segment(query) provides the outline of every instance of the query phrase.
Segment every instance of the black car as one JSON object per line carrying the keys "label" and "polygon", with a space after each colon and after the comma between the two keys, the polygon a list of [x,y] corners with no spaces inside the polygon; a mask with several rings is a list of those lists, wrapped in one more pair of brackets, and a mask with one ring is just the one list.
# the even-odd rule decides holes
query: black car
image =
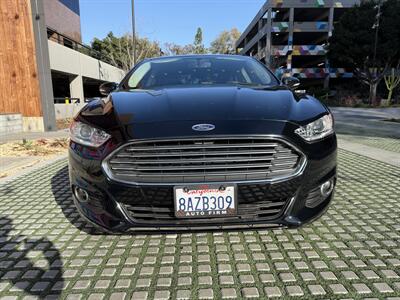
{"label": "black car", "polygon": [[250,228],[276,226],[297,227],[316,219],[326,210],[332,199],[336,178],[337,143],[331,114],[327,107],[314,98],[295,91],[298,79],[287,77],[281,82],[261,63],[250,57],[227,55],[193,55],[188,56],[164,57],[146,60],[134,67],[120,83],[105,83],[99,90],[108,97],[89,102],[75,118],[71,128],[71,139],[69,151],[69,175],[74,201],[79,212],[87,221],[108,232],[162,230],[182,230],[232,228]]}

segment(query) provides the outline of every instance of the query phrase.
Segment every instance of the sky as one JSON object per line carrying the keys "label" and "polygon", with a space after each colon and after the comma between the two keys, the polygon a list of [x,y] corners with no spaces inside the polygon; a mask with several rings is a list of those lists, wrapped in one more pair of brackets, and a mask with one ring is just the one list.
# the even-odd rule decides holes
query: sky
{"label": "sky", "polygon": [[[198,26],[203,29],[203,40],[206,47],[214,40],[221,31],[235,27],[242,33],[266,1],[264,0],[135,0],[136,30],[140,36],[159,41],[163,46],[167,41],[182,45],[192,43]],[[104,38],[111,30],[117,37],[132,30],[131,19],[131,0],[80,0],[81,28],[84,43],[89,44],[94,37]]]}

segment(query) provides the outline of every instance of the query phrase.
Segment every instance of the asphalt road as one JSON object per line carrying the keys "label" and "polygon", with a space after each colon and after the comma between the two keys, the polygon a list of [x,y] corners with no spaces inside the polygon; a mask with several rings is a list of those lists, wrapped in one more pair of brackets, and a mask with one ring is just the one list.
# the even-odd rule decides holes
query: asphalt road
{"label": "asphalt road", "polygon": [[337,133],[370,137],[386,137],[400,139],[400,123],[384,121],[390,119],[400,119],[400,108],[375,108],[377,109],[369,108],[366,109],[362,108],[356,108],[334,107],[331,110],[335,119],[335,128]]}

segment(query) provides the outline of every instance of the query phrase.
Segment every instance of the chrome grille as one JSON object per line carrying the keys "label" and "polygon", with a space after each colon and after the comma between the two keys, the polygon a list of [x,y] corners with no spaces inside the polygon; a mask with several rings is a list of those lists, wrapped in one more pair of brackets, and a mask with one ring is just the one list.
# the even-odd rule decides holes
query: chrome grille
{"label": "chrome grille", "polygon": [[151,140],[129,143],[121,147],[105,160],[104,168],[110,177],[118,181],[137,183],[190,183],[213,182],[240,181],[271,180],[290,177],[298,173],[304,162],[304,156],[287,143],[279,139],[273,139],[262,137],[237,137],[225,138],[206,138],[151,141]]}
{"label": "chrome grille", "polygon": [[123,206],[130,216],[136,223],[140,223],[174,225],[193,223],[200,224],[204,223],[208,224],[213,221],[218,222],[242,222],[247,220],[254,221],[267,221],[278,217],[281,213],[287,202],[287,199],[280,199],[276,201],[260,201],[252,203],[238,203],[238,212],[237,216],[227,217],[220,217],[216,219],[208,218],[200,219],[202,218],[188,219],[178,219],[175,217],[173,205],[160,206],[155,207],[146,206],[145,204],[138,206],[124,204]]}

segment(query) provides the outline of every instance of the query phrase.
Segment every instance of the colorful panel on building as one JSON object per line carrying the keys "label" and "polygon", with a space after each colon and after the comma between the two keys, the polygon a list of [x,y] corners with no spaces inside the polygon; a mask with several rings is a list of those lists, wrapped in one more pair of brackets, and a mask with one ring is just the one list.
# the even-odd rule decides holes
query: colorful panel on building
{"label": "colorful panel on building", "polygon": [[324,31],[322,32],[328,31],[329,25],[329,23],[327,22],[320,21],[318,22],[294,22],[294,32],[307,32]]}
{"label": "colorful panel on building", "polygon": [[328,27],[328,22],[316,22],[316,25],[317,29],[321,30],[329,28]]}
{"label": "colorful panel on building", "polygon": [[323,0],[272,0],[268,1],[271,7],[294,7],[303,5],[303,6],[320,8],[323,7],[331,6],[333,4],[334,7],[350,7],[355,4],[359,2],[357,1],[351,1],[347,0],[343,5],[343,1],[335,0],[337,1],[327,0],[329,1]]}
{"label": "colorful panel on building", "polygon": [[319,78],[319,79],[324,78],[329,74],[330,79],[331,78],[349,78],[354,77],[352,73],[343,68],[330,68],[329,70],[325,68],[295,68],[291,70],[291,74],[297,77],[302,79],[306,79]]}
{"label": "colorful panel on building", "polygon": [[297,45],[293,46],[288,45],[284,46],[273,46],[272,49],[272,54],[276,56],[285,56],[292,51],[292,55],[298,56],[303,55],[325,55],[326,51],[324,47],[320,45]]}
{"label": "colorful panel on building", "polygon": [[343,68],[330,68],[330,78],[351,78],[353,77],[353,73]]}
{"label": "colorful panel on building", "polygon": [[353,73],[348,71],[343,68],[330,68],[328,73],[328,69],[324,68],[297,68],[289,69],[279,68],[274,71],[274,74],[280,79],[285,73],[285,76],[294,76],[301,79],[321,79],[325,78],[329,74],[329,78],[353,78]]}
{"label": "colorful panel on building", "polygon": [[287,22],[274,22],[272,28],[272,32],[288,32],[289,28],[289,23]]}
{"label": "colorful panel on building", "polygon": [[302,55],[325,55],[326,53],[326,51],[324,47],[320,45],[306,45],[302,46],[293,46],[293,50],[292,55],[297,55],[295,56]]}
{"label": "colorful panel on building", "polygon": [[[346,9],[358,4],[363,0],[266,0],[255,21],[250,24],[239,40],[237,47],[241,54],[262,56],[267,63],[281,68],[276,71],[281,74],[293,74],[301,78],[324,78],[328,76],[332,78],[350,78],[354,75],[344,69],[330,69],[326,47],[321,45],[331,37],[336,19],[331,17],[341,13]],[[265,26],[259,26],[259,31],[255,34],[256,21]],[[300,68],[291,70],[292,66]],[[266,21],[272,22],[271,27]],[[293,65],[290,63],[293,58]],[[310,56],[307,60],[306,56]]]}
{"label": "colorful panel on building", "polygon": [[274,6],[278,7],[282,7],[283,5],[283,0],[274,0],[273,3]]}

